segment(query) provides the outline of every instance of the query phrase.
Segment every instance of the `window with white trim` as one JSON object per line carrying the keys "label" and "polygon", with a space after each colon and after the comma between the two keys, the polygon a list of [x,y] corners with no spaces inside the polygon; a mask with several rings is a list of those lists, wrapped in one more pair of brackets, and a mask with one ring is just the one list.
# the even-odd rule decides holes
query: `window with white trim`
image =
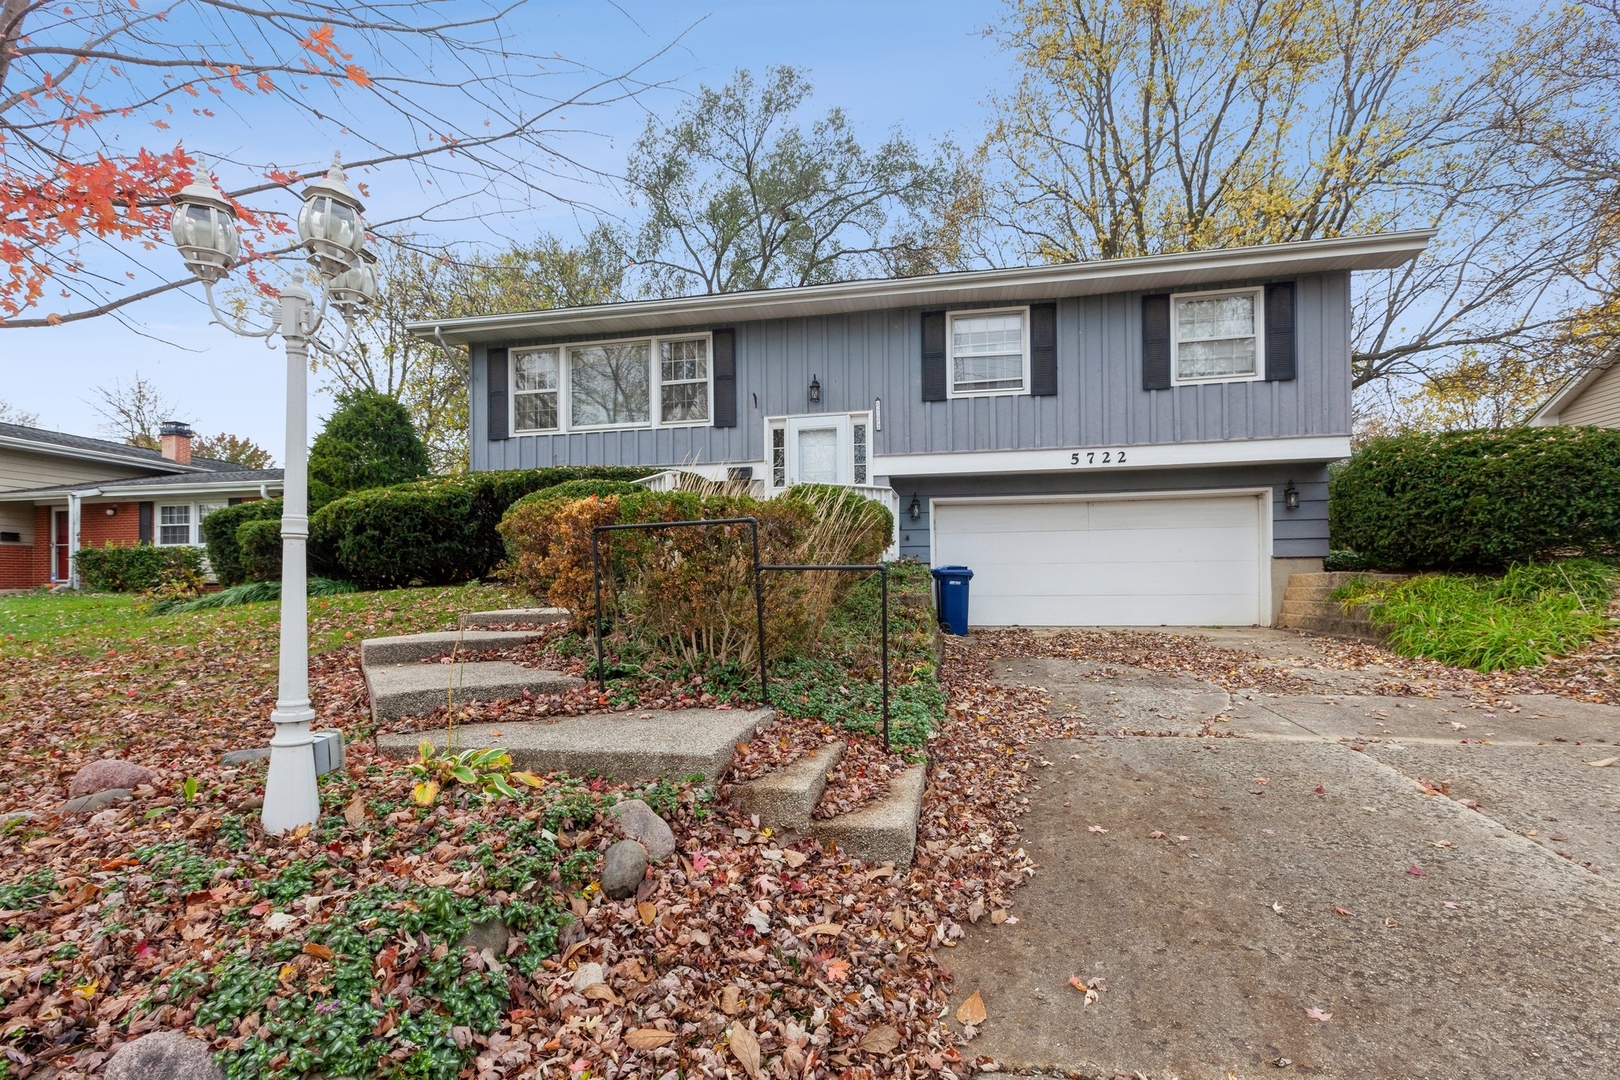
{"label": "window with white trim", "polygon": [[786,486],[787,467],[786,462],[786,431],[783,423],[777,423],[770,426],[771,446],[771,488],[780,489]]}
{"label": "window with white trim", "polygon": [[1261,376],[1260,358],[1263,354],[1262,289],[1257,288],[1213,293],[1180,294],[1172,297],[1171,312],[1174,355],[1174,382],[1179,383],[1253,380]]}
{"label": "window with white trim", "polygon": [[510,354],[514,434],[707,424],[712,416],[711,340],[707,334],[511,349]]}
{"label": "window with white trim", "polygon": [[1028,385],[1028,308],[1004,311],[975,311],[949,314],[948,319],[947,348],[950,379],[950,396],[1024,393]]}
{"label": "window with white trim", "polygon": [[193,544],[192,536],[193,507],[189,504],[159,505],[159,522],[157,540],[158,546],[184,546]]}
{"label": "window with white trim", "polygon": [[859,485],[867,484],[868,425],[864,418],[855,421],[852,430],[853,465],[853,483]]}

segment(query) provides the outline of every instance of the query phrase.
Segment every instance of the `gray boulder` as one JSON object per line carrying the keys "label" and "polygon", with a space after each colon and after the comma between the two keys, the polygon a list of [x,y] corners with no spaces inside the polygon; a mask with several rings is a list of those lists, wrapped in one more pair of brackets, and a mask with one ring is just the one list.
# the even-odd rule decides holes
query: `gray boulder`
{"label": "gray boulder", "polygon": [[500,918],[493,918],[473,923],[457,943],[458,950],[468,948],[481,953],[487,950],[498,959],[506,955],[511,934],[508,926]]}
{"label": "gray boulder", "polygon": [[608,809],[608,814],[616,818],[625,836],[641,843],[651,860],[655,862],[662,860],[674,852],[676,845],[673,833],[669,825],[641,799],[631,799],[616,804]]}
{"label": "gray boulder", "polygon": [[648,862],[648,852],[639,841],[626,839],[615,843],[606,852],[601,879],[602,890],[611,899],[624,899],[634,895],[644,878]]}
{"label": "gray boulder", "polygon": [[70,783],[69,794],[73,798],[112,789],[130,789],[153,782],[155,775],[151,770],[128,760],[103,758],[89,763],[76,774]]}
{"label": "gray boulder", "polygon": [[109,1059],[104,1072],[105,1080],[223,1080],[223,1074],[215,1063],[208,1043],[175,1030],[148,1034],[119,1048]]}
{"label": "gray boulder", "polygon": [[68,800],[60,808],[60,812],[65,814],[78,813],[94,813],[114,804],[130,799],[134,793],[129,788],[111,788]]}

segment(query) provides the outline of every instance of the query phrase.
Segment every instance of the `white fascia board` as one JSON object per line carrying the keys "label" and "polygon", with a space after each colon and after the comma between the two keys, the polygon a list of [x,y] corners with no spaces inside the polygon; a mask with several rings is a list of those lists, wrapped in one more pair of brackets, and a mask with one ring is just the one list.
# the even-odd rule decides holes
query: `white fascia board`
{"label": "white fascia board", "polygon": [[1350,436],[1314,436],[1310,437],[1051,449],[891,455],[874,455],[870,467],[872,474],[899,478],[1030,473],[1096,473],[1203,466],[1335,461],[1350,456]]}
{"label": "white fascia board", "polygon": [[873,279],[781,289],[707,295],[409,323],[406,329],[416,337],[449,345],[498,344],[545,339],[586,338],[665,331],[743,321],[851,313],[906,307],[946,307],[986,303],[1021,304],[1037,300],[1154,289],[1173,289],[1256,278],[1337,271],[1391,269],[1418,257],[1435,233],[1431,230],[1415,231],[1093,261],[946,273],[896,279]]}
{"label": "white fascia board", "polygon": [[19,492],[0,492],[0,502],[35,502],[43,504],[65,499],[70,496],[83,499],[94,498],[118,498],[128,501],[162,501],[167,496],[190,496],[214,494],[226,495],[259,494],[262,488],[280,491],[283,487],[283,481],[252,481],[206,482],[200,479],[192,483],[151,486],[120,486],[115,482],[104,482],[100,487],[73,488],[69,487]]}
{"label": "white fascia board", "polygon": [[0,436],[0,448],[10,448],[43,455],[110,463],[138,469],[147,469],[161,473],[204,472],[200,467],[185,465],[166,459],[157,460],[134,458],[111,452],[63,446],[59,444],[41,442],[4,436]]}
{"label": "white fascia board", "polygon": [[1558,426],[1560,414],[1565,407],[1571,404],[1584,392],[1586,388],[1607,370],[1613,361],[1592,366],[1569,379],[1542,404],[1526,422],[1527,426],[1536,427]]}

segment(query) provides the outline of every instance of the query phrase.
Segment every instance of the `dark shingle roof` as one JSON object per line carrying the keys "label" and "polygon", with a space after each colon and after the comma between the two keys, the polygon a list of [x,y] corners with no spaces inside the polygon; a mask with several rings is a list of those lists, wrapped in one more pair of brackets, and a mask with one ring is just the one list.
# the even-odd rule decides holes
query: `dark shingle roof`
{"label": "dark shingle roof", "polygon": [[112,441],[10,423],[0,422],[0,437],[23,440],[71,450],[75,449],[127,458],[134,464],[165,470],[219,473],[243,471],[243,467],[235,463],[197,456],[193,457],[187,466],[163,457],[159,451]]}

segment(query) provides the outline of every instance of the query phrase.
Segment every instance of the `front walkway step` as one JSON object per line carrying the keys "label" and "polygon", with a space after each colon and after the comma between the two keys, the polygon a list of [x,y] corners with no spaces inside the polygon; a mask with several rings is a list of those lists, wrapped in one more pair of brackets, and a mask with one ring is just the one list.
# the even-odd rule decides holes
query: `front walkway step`
{"label": "front walkway step", "polygon": [[908,868],[914,856],[917,828],[926,781],[926,764],[920,764],[908,768],[891,779],[889,794],[869,806],[825,820],[813,820],[809,834],[819,842],[834,842],[841,852],[874,864],[892,863],[898,871]]}
{"label": "front walkway step", "polygon": [[501,648],[519,647],[543,636],[539,631],[505,631],[465,630],[407,635],[363,640],[361,650],[362,665],[366,667],[412,663],[450,654],[454,651],[463,654]]}
{"label": "front walkway step", "polygon": [[528,668],[506,661],[485,661],[450,664],[415,663],[366,667],[364,671],[372,705],[372,718],[378,721],[406,716],[425,715],[452,702],[495,701],[522,698],[526,692],[533,695],[560,693],[583,684],[582,679],[550,671]]}
{"label": "front walkway step", "polygon": [[733,795],[743,813],[758,816],[761,826],[777,830],[808,832],[813,812],[825,789],[828,772],[840,762],[846,749],[846,743],[837,741],[826,744],[789,765],[737,786]]}
{"label": "front walkway step", "polygon": [[570,613],[564,608],[539,607],[535,608],[519,608],[460,614],[457,625],[463,629],[470,628],[513,625],[528,626],[541,626],[572,621]]}
{"label": "front walkway step", "polygon": [[[591,714],[543,722],[526,721],[501,724],[475,724],[456,727],[457,750],[498,746],[507,750],[517,768],[542,773],[561,770],[577,776],[593,773],[619,780],[664,778],[678,780],[700,775],[715,783],[730,764],[737,745],[746,742],[775,716],[774,710],[683,709],[646,713]],[[377,742],[382,753],[397,758],[415,758],[420,740],[428,737],[438,749],[446,746],[445,729],[380,735]]]}

